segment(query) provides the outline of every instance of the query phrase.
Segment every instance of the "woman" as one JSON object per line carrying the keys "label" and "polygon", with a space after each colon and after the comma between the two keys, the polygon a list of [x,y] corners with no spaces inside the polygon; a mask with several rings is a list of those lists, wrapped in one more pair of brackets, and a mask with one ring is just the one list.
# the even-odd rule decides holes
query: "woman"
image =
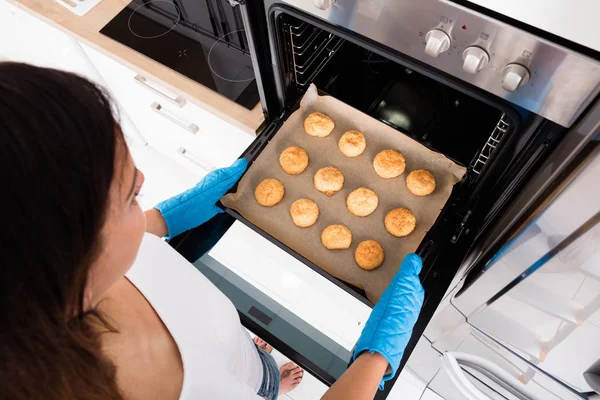
{"label": "woman", "polygon": [[[0,397],[14,399],[250,399],[263,397],[272,399],[300,384],[303,370],[290,363],[278,370],[271,356],[253,343],[241,325],[234,307],[211,283],[156,236],[174,236],[205,222],[221,211],[215,203],[243,174],[247,162],[238,159],[231,167],[211,172],[193,188],[160,204],[144,214],[135,199],[144,181],[143,174],[135,168],[105,92],[93,84],[73,74],[16,63],[0,63],[0,149],[4,189],[0,198],[1,220],[0,247]],[[421,265],[417,255],[406,258],[402,268],[374,310],[357,344],[352,367],[330,390],[330,398],[372,398],[383,375],[388,380],[395,373],[422,302],[422,290],[417,275]],[[361,389],[351,396],[357,381],[362,381]],[[404,312],[391,314],[400,306]]]}

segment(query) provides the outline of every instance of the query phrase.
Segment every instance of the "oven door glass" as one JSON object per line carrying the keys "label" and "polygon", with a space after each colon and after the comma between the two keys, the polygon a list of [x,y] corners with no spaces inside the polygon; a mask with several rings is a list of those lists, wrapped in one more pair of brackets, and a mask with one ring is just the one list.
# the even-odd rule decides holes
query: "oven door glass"
{"label": "oven door glass", "polygon": [[[225,294],[230,298],[237,308],[244,325],[289,358],[298,363],[319,380],[329,385],[342,374],[347,367],[353,347],[370,313],[370,308],[288,254],[248,227],[237,221],[227,229],[230,223],[227,216],[221,215],[211,221],[215,231],[205,230],[199,234],[203,237],[220,237],[208,253],[203,255],[202,240],[188,237],[182,245],[174,247],[187,258]],[[213,232],[221,232],[226,229],[226,233],[221,237]],[[220,225],[220,221],[228,221],[225,228]],[[195,249],[186,246],[191,243]]]}

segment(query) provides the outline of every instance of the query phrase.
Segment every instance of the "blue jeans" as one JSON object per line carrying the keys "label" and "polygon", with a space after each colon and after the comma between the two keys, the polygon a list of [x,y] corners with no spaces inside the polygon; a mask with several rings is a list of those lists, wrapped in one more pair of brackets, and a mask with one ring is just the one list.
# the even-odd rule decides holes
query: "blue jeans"
{"label": "blue jeans", "polygon": [[280,371],[273,357],[264,350],[257,346],[256,345],[263,367],[263,380],[260,388],[257,394],[270,400],[276,400],[278,396],[280,380]]}

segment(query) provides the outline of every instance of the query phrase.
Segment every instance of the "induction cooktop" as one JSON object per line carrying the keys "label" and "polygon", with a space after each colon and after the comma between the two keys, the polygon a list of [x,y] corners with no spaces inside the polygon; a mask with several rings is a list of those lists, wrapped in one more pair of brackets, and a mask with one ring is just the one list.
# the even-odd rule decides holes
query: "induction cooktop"
{"label": "induction cooktop", "polygon": [[176,71],[249,109],[253,108],[260,101],[251,58],[241,16],[238,9],[231,7],[226,0],[209,0],[205,1],[187,0],[134,0],[128,5],[99,32],[131,48]]}

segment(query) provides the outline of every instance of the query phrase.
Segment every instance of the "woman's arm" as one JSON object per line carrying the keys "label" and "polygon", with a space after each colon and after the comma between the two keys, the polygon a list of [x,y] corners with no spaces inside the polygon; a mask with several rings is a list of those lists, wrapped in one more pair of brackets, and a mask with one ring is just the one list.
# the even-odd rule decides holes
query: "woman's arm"
{"label": "woman's arm", "polygon": [[168,235],[168,230],[166,222],[159,210],[153,208],[149,210],[145,211],[146,223],[146,232],[153,234],[159,237],[163,237]]}
{"label": "woman's arm", "polygon": [[385,382],[393,378],[397,372],[405,349],[412,334],[412,330],[416,322],[424,300],[424,292],[419,277],[422,266],[422,259],[414,253],[405,256],[400,268],[374,307],[356,344],[351,361],[351,365],[322,398],[326,400],[370,400],[374,398],[378,387],[383,390]]}
{"label": "woman's arm", "polygon": [[371,353],[367,351],[362,353],[356,360],[332,386],[324,395],[321,400],[372,400],[376,393],[382,378],[386,372],[389,364],[387,360],[379,353]]}

